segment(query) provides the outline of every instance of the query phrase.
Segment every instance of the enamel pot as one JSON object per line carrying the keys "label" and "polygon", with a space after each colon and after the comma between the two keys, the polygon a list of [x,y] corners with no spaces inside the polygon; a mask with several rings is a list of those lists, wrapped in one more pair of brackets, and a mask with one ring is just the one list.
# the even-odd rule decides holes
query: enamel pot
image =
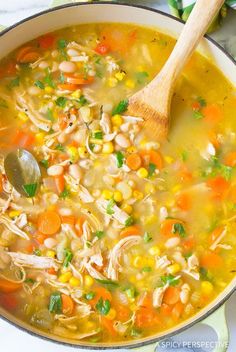
{"label": "enamel pot", "polygon": [[[79,3],[67,4],[49,9],[28,18],[7,29],[3,29],[0,35],[0,58],[4,57],[11,51],[28,41],[45,33],[73,25],[100,22],[109,22],[132,23],[147,26],[155,27],[159,31],[170,35],[177,38],[183,27],[183,22],[169,15],[159,11],[142,6],[135,6],[127,4],[119,4],[111,2],[100,2],[98,3]],[[140,352],[151,352],[157,350],[162,340],[168,338],[173,335],[179,333],[200,322],[214,328],[218,337],[218,343],[215,348],[214,352],[222,352],[227,350],[228,338],[228,331],[224,314],[224,303],[234,291],[236,284],[236,277],[221,293],[221,294],[203,309],[193,316],[176,326],[147,338],[143,338],[138,340],[119,343],[99,343],[95,345],[84,341],[69,340],[58,336],[53,336],[46,332],[42,332],[31,326],[17,319],[8,312],[4,311],[0,306],[0,316],[8,322],[21,329],[40,338],[45,339],[68,346],[72,346],[83,349],[93,350],[114,349],[112,350],[125,349],[135,349]],[[198,49],[202,54],[212,59],[217,66],[232,83],[236,87],[236,62],[213,40],[206,36],[202,41]],[[56,0],[55,3],[60,4],[67,2],[66,0]]]}

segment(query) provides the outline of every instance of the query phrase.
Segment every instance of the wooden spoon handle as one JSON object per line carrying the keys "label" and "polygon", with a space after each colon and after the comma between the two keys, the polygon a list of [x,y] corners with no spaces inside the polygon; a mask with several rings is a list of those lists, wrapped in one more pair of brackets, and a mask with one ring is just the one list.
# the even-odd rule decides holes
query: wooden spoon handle
{"label": "wooden spoon handle", "polygon": [[213,19],[220,9],[224,2],[224,0],[197,0],[197,1],[188,19],[174,49],[171,54],[168,60],[160,73],[168,82],[167,76],[169,79],[169,84],[172,85],[182,70],[186,62],[189,58],[212,22]]}

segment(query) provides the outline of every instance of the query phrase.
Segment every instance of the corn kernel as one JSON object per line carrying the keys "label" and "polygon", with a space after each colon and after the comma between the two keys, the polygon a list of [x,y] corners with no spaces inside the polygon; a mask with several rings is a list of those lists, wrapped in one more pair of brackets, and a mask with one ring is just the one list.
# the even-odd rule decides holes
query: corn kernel
{"label": "corn kernel", "polygon": [[146,264],[145,265],[150,267],[154,267],[155,265],[155,259],[151,257],[150,259],[150,257],[146,259]]}
{"label": "corn kernel", "polygon": [[132,213],[133,209],[131,205],[127,204],[123,204],[121,207],[122,210],[126,212],[126,213],[130,215]]}
{"label": "corn kernel", "polygon": [[145,218],[144,223],[144,225],[152,225],[156,223],[157,221],[158,220],[156,215],[153,214]]}
{"label": "corn kernel", "polygon": [[123,122],[123,118],[120,116],[122,115],[116,114],[115,115],[111,117],[111,121],[113,125],[114,126],[119,127]]}
{"label": "corn kernel", "polygon": [[85,324],[86,329],[89,331],[95,330],[96,328],[96,323],[92,321],[88,321],[88,322],[82,324],[84,325]]}
{"label": "corn kernel", "polygon": [[129,281],[132,283],[136,283],[137,280],[135,275],[133,275],[129,277]]}
{"label": "corn kernel", "polygon": [[49,86],[47,86],[44,88],[45,92],[49,94],[53,92],[53,88]]}
{"label": "corn kernel", "polygon": [[56,254],[55,251],[51,250],[49,250],[46,252],[46,256],[51,258],[55,258]]}
{"label": "corn kernel", "polygon": [[133,80],[129,79],[128,78],[125,82],[126,87],[132,89],[135,87],[135,82]]}
{"label": "corn kernel", "polygon": [[144,189],[146,194],[154,194],[156,192],[156,188],[153,184],[149,183],[146,183]]}
{"label": "corn kernel", "polygon": [[79,99],[81,96],[81,90],[79,89],[75,91],[70,95],[74,98]]}
{"label": "corn kernel", "polygon": [[121,202],[123,200],[123,196],[121,192],[119,191],[115,191],[113,196],[115,201],[117,202]]}
{"label": "corn kernel", "polygon": [[45,143],[44,142],[45,133],[41,132],[40,132],[35,135],[36,143],[41,144]]}
{"label": "corn kernel", "polygon": [[141,256],[135,256],[134,261],[133,259],[133,264],[135,268],[141,268],[145,265],[144,262],[144,258]]}
{"label": "corn kernel", "polygon": [[114,149],[113,143],[112,142],[108,142],[103,144],[102,152],[105,154],[109,154],[113,153]]}
{"label": "corn kernel", "polygon": [[71,279],[72,275],[73,274],[69,271],[68,271],[64,273],[59,276],[58,280],[62,283],[66,283]]}
{"label": "corn kernel", "polygon": [[133,197],[137,199],[138,200],[139,200],[143,199],[143,195],[144,197],[143,193],[137,190],[134,190],[133,193]]}
{"label": "corn kernel", "polygon": [[79,159],[79,155],[80,157],[78,149],[74,146],[69,146],[67,149],[67,151],[70,157],[70,160],[74,163],[76,163]]}
{"label": "corn kernel", "polygon": [[90,107],[86,106],[82,106],[79,110],[79,112],[80,116],[85,123],[88,123],[92,121],[92,116]]}
{"label": "corn kernel", "polygon": [[18,118],[23,122],[29,121],[27,120],[29,119],[28,116],[25,114],[27,113],[25,113],[21,111],[21,112],[18,113]]}
{"label": "corn kernel", "polygon": [[137,152],[137,148],[135,146],[131,146],[126,149],[128,153],[133,153]]}
{"label": "corn kernel", "polygon": [[118,82],[118,80],[114,77],[109,77],[107,83],[108,81],[108,86],[112,88],[115,87],[116,87],[116,86]]}
{"label": "corn kernel", "polygon": [[113,196],[113,192],[110,190],[103,190],[102,193],[103,198],[107,200],[110,200]]}
{"label": "corn kernel", "polygon": [[211,282],[207,281],[202,281],[201,284],[201,289],[203,294],[207,295],[211,295],[213,291],[213,284],[212,286]]}
{"label": "corn kernel", "polygon": [[110,320],[114,320],[116,316],[116,312],[115,309],[111,308],[109,312],[106,316],[106,318]]}
{"label": "corn kernel", "polygon": [[160,248],[157,246],[153,246],[151,247],[150,247],[148,251],[150,255],[157,256],[159,256],[161,253]]}
{"label": "corn kernel", "polygon": [[138,65],[137,67],[137,71],[141,72],[145,71],[145,69],[143,65]]}
{"label": "corn kernel", "polygon": [[75,287],[79,286],[80,284],[80,280],[78,278],[74,277],[72,277],[69,281],[70,286]]}
{"label": "corn kernel", "polygon": [[84,282],[85,286],[89,287],[93,285],[94,281],[94,279],[89,275],[85,275],[84,278]]}
{"label": "corn kernel", "polygon": [[169,266],[168,267],[167,269],[168,273],[173,275],[180,271],[181,269],[180,265],[177,263],[175,263]]}
{"label": "corn kernel", "polygon": [[22,213],[20,211],[14,210],[9,212],[9,216],[10,218],[14,218],[20,215]]}
{"label": "corn kernel", "polygon": [[174,159],[173,158],[169,156],[165,156],[164,159],[168,164],[169,164],[173,163]]}
{"label": "corn kernel", "polygon": [[143,168],[138,169],[137,174],[138,177],[142,178],[146,178],[148,175],[148,173],[147,169],[146,169],[142,167]]}
{"label": "corn kernel", "polygon": [[124,78],[126,74],[124,71],[120,71],[115,74],[115,77],[118,81],[122,81]]}
{"label": "corn kernel", "polygon": [[131,304],[130,307],[131,311],[134,311],[134,313],[137,309],[137,305],[135,304]]}
{"label": "corn kernel", "polygon": [[78,149],[79,157],[82,158],[87,158],[88,156],[88,152],[86,148],[87,147],[79,147]]}
{"label": "corn kernel", "polygon": [[172,192],[175,193],[179,192],[180,191],[182,187],[181,184],[179,184],[175,185],[172,189]]}

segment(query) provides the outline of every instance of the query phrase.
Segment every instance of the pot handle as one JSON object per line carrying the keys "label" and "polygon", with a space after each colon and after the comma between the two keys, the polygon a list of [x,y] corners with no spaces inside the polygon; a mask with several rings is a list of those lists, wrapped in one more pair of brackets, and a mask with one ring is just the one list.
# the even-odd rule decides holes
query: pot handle
{"label": "pot handle", "polygon": [[[212,352],[226,352],[228,348],[229,340],[229,335],[225,314],[225,305],[222,305],[218,310],[211,314],[211,315],[201,322],[198,324],[203,324],[211,327],[216,332],[218,339],[216,346]],[[164,341],[155,343],[151,345],[143,346],[144,347],[135,348],[134,351],[141,352],[158,352],[158,346],[162,344],[163,342]],[[171,343],[171,340],[167,342]],[[173,350],[173,347],[170,349]]]}

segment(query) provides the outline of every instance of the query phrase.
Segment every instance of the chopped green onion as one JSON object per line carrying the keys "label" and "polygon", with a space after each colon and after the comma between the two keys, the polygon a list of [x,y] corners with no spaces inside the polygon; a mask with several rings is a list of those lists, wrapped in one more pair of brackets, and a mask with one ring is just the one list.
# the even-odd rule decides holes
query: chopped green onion
{"label": "chopped green onion", "polygon": [[32,184],[27,184],[23,185],[23,188],[28,197],[34,197],[36,193],[38,186],[38,184],[36,183]]}
{"label": "chopped green onion", "polygon": [[112,114],[113,115],[120,114],[126,111],[128,107],[128,99],[127,99],[120,101],[117,106],[113,109]]}
{"label": "chopped green onion", "polygon": [[54,313],[58,314],[62,313],[62,302],[61,293],[59,292],[55,292],[51,294],[49,304],[49,311],[50,313]]}
{"label": "chopped green onion", "polygon": [[116,154],[116,157],[117,167],[120,168],[123,166],[124,160],[124,156],[122,152],[120,151],[119,150]]}
{"label": "chopped green onion", "polygon": [[39,80],[36,80],[34,84],[35,86],[43,90],[45,87],[44,83]]}

